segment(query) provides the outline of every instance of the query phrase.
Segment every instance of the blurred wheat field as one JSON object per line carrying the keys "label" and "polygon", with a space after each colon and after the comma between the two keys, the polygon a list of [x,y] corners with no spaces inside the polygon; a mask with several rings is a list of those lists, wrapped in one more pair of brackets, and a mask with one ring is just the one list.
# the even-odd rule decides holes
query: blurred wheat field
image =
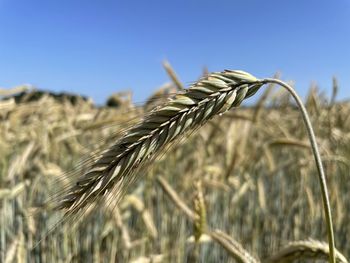
{"label": "blurred wheat field", "polygon": [[[230,262],[239,262],[214,238],[205,238],[203,229],[212,230],[218,229],[240,244],[244,249],[263,261],[278,251],[289,242],[311,239],[326,241],[326,229],[316,169],[304,126],[300,114],[290,101],[288,96],[278,90],[267,89],[256,102],[248,107],[236,109],[214,119],[186,140],[176,145],[145,172],[116,207],[102,207],[86,216],[77,227],[63,225],[34,247],[37,240],[49,231],[51,216],[47,208],[39,206],[56,187],[55,182],[65,171],[70,170],[85,156],[105,144],[123,128],[139,118],[147,107],[137,107],[127,100],[114,100],[115,107],[97,107],[90,101],[81,97],[53,96],[47,93],[42,94],[27,92],[25,96],[8,98],[0,101],[0,262]],[[311,88],[305,103],[312,119],[326,171],[334,220],[336,246],[346,257],[350,257],[350,202],[348,198],[350,167],[350,103],[327,98]]]}

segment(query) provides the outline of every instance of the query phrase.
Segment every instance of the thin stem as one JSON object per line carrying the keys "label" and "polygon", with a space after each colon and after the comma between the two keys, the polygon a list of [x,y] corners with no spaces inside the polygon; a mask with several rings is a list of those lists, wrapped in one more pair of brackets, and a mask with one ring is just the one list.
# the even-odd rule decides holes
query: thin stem
{"label": "thin stem", "polygon": [[335,247],[333,227],[332,218],[328,193],[326,179],[322,163],[315,136],[311,123],[311,122],[306,109],[304,106],[302,101],[298,95],[293,88],[284,82],[277,79],[268,78],[261,80],[261,84],[273,83],[277,84],[285,88],[292,95],[301,111],[304,122],[306,126],[309,138],[312,148],[319,176],[319,180],[321,188],[322,194],[323,204],[326,218],[328,235],[329,251],[330,252],[329,257],[329,262],[336,263],[335,258]]}

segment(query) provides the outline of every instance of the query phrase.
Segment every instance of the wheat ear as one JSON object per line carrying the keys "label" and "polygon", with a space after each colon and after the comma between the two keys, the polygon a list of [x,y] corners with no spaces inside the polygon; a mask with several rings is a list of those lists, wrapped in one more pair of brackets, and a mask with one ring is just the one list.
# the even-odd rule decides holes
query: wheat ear
{"label": "wheat ear", "polygon": [[262,85],[254,76],[242,71],[233,71],[228,70],[221,72],[213,73],[200,80],[185,91],[177,94],[162,106],[157,108],[144,117],[142,121],[131,128],[111,147],[105,151],[101,155],[73,185],[66,192],[64,196],[55,208],[66,210],[66,215],[72,215],[83,209],[97,199],[110,194],[120,195],[136,177],[136,171],[153,159],[167,146],[183,135],[201,126],[216,114],[222,113],[239,104],[246,98],[254,94]]}
{"label": "wheat ear", "polygon": [[[287,245],[274,255],[262,261],[264,263],[282,263],[292,262],[299,259],[304,259],[302,260],[311,259],[325,259],[329,258],[329,248],[326,243],[310,239],[310,240],[292,242]],[[335,254],[337,263],[348,263],[347,259],[338,251],[336,249]]]}

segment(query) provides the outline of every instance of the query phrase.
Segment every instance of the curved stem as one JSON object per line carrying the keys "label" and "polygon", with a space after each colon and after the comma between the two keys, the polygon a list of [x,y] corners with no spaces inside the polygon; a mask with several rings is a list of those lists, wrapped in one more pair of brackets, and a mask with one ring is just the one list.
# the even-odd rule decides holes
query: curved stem
{"label": "curved stem", "polygon": [[304,122],[306,126],[309,138],[313,152],[319,176],[319,180],[321,188],[322,194],[323,204],[326,218],[328,235],[329,250],[330,254],[329,262],[335,263],[335,247],[333,227],[332,218],[328,193],[326,180],[324,171],[314,132],[312,127],[311,122],[305,107],[302,101],[293,88],[284,82],[277,79],[268,78],[261,80],[261,84],[273,83],[277,84],[285,88],[292,95],[301,111]]}

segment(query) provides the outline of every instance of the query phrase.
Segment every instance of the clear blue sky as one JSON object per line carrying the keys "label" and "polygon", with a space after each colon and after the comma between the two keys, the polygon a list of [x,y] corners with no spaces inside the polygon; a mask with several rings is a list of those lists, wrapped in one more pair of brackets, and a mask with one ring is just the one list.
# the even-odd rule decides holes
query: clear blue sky
{"label": "clear blue sky", "polygon": [[0,0],[0,87],[10,87],[24,83],[30,83],[40,88],[58,91],[70,91],[90,96],[101,104],[112,92],[129,88],[133,88],[135,101],[142,101],[155,89],[168,80],[161,63],[164,59],[168,59],[184,83],[188,84],[196,79],[201,73],[203,66],[207,66],[211,72],[226,69],[240,69],[245,70],[259,77],[267,77],[278,71],[282,72],[282,78],[295,81],[297,90],[304,96],[311,82],[316,81],[322,90],[330,93],[332,75],[336,75],[339,81],[341,98],[350,98],[350,0],[308,0],[274,1],[270,0],[220,1],[175,1],[114,1],[62,0],[58,1],[42,0]]}

